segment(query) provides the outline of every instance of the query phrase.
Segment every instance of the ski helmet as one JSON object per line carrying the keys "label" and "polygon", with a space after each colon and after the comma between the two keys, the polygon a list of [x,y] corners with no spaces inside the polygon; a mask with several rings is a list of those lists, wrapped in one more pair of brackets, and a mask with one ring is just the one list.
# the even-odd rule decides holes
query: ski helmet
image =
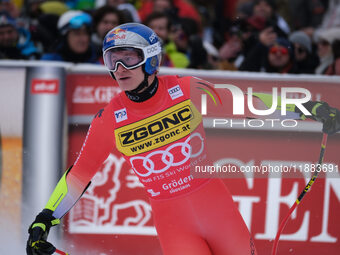
{"label": "ski helmet", "polygon": [[71,29],[78,29],[84,26],[90,28],[92,20],[91,16],[88,14],[82,11],[75,11],[71,10],[66,12],[59,18],[57,26],[59,30],[62,35],[66,35]]}
{"label": "ski helmet", "polygon": [[[146,75],[154,74],[158,69],[160,65],[162,49],[160,40],[154,31],[145,25],[138,23],[127,23],[116,27],[109,31],[105,37],[103,43],[103,57],[105,65],[109,70],[112,77],[114,78],[113,74],[117,69],[119,63],[128,69],[134,69],[144,64],[144,71]],[[117,54],[123,52],[125,54]]]}

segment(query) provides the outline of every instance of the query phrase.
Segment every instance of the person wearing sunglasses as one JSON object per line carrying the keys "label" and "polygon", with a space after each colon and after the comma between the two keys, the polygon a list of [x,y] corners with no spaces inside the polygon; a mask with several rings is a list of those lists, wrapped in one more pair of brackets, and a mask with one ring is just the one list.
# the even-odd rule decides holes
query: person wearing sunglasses
{"label": "person wearing sunglasses", "polygon": [[319,63],[319,61],[318,57],[316,54],[313,50],[312,45],[312,41],[308,35],[303,31],[296,31],[289,35],[289,41],[293,44],[294,52],[294,56],[299,73],[314,74],[316,66],[317,67]]}
{"label": "person wearing sunglasses", "polygon": [[[299,70],[297,68],[294,57],[293,46],[287,39],[280,37],[273,33],[271,28],[267,28],[261,32],[259,37],[259,41],[249,53],[238,70],[245,71],[265,72],[272,73],[299,73]],[[261,39],[263,36],[267,40]]]}
{"label": "person wearing sunglasses", "polygon": [[41,58],[41,60],[59,61],[63,61],[77,63],[100,63],[96,53],[94,45],[91,42],[91,27],[92,19],[90,15],[84,12],[80,11],[72,11],[74,10],[65,12],[59,19],[57,26],[60,34],[59,39],[55,44],[51,46],[50,52],[44,54]]}
{"label": "person wearing sunglasses", "polygon": [[299,72],[296,65],[294,57],[293,48],[292,44],[287,40],[284,38],[277,38],[276,42],[269,49],[267,59],[266,72],[285,73],[297,73]]}

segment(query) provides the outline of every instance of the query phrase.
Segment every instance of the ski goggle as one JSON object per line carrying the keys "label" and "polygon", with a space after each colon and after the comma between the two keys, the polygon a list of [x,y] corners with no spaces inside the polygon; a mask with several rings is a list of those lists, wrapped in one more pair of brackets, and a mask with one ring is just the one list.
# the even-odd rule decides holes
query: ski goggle
{"label": "ski goggle", "polygon": [[118,64],[121,64],[124,68],[128,69],[132,69],[136,68],[140,66],[146,62],[148,58],[158,55],[162,50],[161,45],[158,41],[158,43],[150,45],[146,47],[128,46],[127,47],[117,46],[112,47],[105,50],[103,54],[104,62],[107,68],[112,72],[116,72],[118,68]]}

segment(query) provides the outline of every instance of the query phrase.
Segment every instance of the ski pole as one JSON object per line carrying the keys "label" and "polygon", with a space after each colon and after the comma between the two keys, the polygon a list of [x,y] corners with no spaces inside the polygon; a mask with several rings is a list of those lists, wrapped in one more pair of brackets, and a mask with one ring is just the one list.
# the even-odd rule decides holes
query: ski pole
{"label": "ski pole", "polygon": [[272,255],[276,255],[278,243],[281,233],[283,230],[288,220],[295,209],[299,204],[305,195],[310,189],[312,185],[315,181],[318,175],[318,174],[321,170],[321,164],[322,166],[325,151],[327,140],[328,135],[325,133],[323,133],[323,137],[321,145],[320,155],[319,156],[319,160],[315,171],[312,177],[306,186],[290,209],[288,213],[281,223],[279,227],[278,231],[273,244]]}
{"label": "ski pole", "polygon": [[65,255],[69,255],[69,254],[58,249],[57,248],[55,252],[56,254]]}

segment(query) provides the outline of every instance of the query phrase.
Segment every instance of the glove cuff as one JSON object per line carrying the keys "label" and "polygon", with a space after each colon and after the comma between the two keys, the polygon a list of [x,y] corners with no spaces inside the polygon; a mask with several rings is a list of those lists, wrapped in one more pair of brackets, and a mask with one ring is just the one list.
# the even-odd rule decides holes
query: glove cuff
{"label": "glove cuff", "polygon": [[328,108],[329,108],[328,104],[324,102],[318,101],[309,101],[307,102],[302,104],[312,115],[307,116],[303,114],[301,110],[299,108],[295,107],[295,112],[300,114],[301,119],[304,120],[307,118],[309,118],[314,120],[321,121],[321,120],[318,115],[317,110],[322,105]]}
{"label": "glove cuff", "polygon": [[52,216],[53,213],[54,212],[48,209],[43,209],[36,217],[35,221],[33,223],[31,228],[38,227],[42,228],[44,232],[46,231],[48,232],[50,228],[51,227],[60,224],[60,219],[58,219]]}

